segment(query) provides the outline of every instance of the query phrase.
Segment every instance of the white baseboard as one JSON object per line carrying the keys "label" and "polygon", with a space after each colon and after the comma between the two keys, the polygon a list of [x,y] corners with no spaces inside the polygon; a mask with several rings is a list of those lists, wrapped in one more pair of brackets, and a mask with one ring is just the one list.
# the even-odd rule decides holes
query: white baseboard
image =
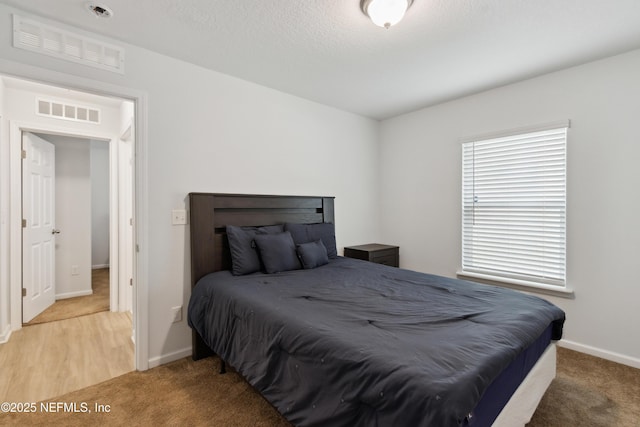
{"label": "white baseboard", "polygon": [[12,332],[11,325],[6,325],[4,329],[0,334],[0,344],[2,344],[8,342]]}
{"label": "white baseboard", "polygon": [[584,353],[629,366],[640,369],[640,359],[590,346],[562,339],[563,340],[558,341],[558,346]]}
{"label": "white baseboard", "polygon": [[92,270],[99,269],[109,268],[111,266],[108,264],[100,264],[98,265],[92,265]]}
{"label": "white baseboard", "polygon": [[149,359],[148,364],[149,362],[149,369],[172,362],[191,355],[192,353],[192,349],[193,348],[189,347],[184,349],[173,352]]}
{"label": "white baseboard", "polygon": [[93,290],[86,290],[82,291],[78,291],[59,294],[56,294],[55,298],[56,300],[63,299],[71,298],[75,297],[91,295],[93,294]]}

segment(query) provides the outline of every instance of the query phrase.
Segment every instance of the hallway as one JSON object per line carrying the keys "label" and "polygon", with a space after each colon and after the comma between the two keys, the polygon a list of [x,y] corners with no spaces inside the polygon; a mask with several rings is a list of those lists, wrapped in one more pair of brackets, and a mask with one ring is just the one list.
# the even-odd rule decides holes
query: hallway
{"label": "hallway", "polygon": [[8,343],[0,344],[0,364],[2,371],[0,378],[0,401],[34,402],[54,397],[104,381],[134,370],[134,346],[131,339],[132,323],[130,313],[105,311],[99,313],[25,327],[13,333]]}

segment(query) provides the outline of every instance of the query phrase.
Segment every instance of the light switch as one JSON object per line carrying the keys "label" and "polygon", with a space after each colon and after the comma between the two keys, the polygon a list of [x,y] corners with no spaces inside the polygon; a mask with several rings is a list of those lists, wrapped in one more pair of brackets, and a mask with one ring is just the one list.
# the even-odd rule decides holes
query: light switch
{"label": "light switch", "polygon": [[172,224],[175,225],[185,225],[187,222],[186,210],[172,210]]}

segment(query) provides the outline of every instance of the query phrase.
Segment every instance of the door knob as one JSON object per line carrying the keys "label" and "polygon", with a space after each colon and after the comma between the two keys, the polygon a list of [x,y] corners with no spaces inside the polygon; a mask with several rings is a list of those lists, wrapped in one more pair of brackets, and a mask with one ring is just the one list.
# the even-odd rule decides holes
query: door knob
{"label": "door knob", "polygon": [[58,229],[52,229],[52,232],[50,233],[55,234],[60,234],[60,230]]}

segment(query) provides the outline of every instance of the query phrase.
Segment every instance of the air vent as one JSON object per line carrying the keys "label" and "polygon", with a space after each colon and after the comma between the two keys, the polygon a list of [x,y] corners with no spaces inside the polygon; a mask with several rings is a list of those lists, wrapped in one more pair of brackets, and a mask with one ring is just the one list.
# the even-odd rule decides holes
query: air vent
{"label": "air vent", "polygon": [[124,74],[124,48],[109,44],[77,34],[56,28],[31,19],[22,18],[20,15],[13,14],[13,46],[19,48],[102,69]]}
{"label": "air vent", "polygon": [[60,119],[99,124],[100,122],[100,110],[96,108],[74,104],[68,102],[38,98],[36,101],[36,114],[43,116],[51,117]]}

